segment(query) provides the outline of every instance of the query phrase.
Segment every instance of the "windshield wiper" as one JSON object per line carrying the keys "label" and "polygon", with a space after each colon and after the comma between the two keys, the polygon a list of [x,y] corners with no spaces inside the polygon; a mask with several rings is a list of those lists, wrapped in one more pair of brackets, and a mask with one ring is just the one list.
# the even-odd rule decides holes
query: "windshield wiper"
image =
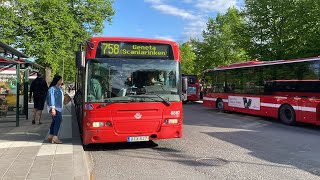
{"label": "windshield wiper", "polygon": [[99,108],[97,109],[102,108],[109,105],[117,103],[124,103],[137,102],[136,100],[132,99],[130,100],[125,100],[111,101],[101,104],[96,108]]}
{"label": "windshield wiper", "polygon": [[158,94],[156,93],[151,93],[157,96],[161,99],[162,99],[164,103],[168,106],[172,106],[171,105],[170,101],[169,101]]}
{"label": "windshield wiper", "polygon": [[[171,106],[171,102],[159,95],[160,94],[154,93],[147,93],[140,95],[136,95],[136,97],[142,97],[151,98],[147,96],[142,96],[145,95],[155,95],[161,99],[163,103],[164,102],[167,106]],[[135,97],[135,95],[131,96],[129,97]]]}

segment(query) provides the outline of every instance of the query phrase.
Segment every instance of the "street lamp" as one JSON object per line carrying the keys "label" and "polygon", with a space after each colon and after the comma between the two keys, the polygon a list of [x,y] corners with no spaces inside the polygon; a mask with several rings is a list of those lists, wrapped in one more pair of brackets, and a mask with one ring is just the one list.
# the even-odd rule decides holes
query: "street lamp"
{"label": "street lamp", "polygon": [[[64,58],[63,60],[63,64],[62,77],[63,82],[64,80]],[[64,93],[65,91],[65,83],[63,87],[62,86]]]}

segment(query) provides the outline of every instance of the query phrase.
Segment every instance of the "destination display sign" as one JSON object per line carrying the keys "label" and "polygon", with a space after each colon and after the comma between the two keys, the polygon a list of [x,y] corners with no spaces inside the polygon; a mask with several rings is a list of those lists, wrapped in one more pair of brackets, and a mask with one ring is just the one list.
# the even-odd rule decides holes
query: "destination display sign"
{"label": "destination display sign", "polygon": [[157,59],[174,60],[173,55],[172,48],[170,45],[166,44],[148,43],[134,42],[100,42],[98,46],[98,47],[96,55],[97,58],[121,58],[142,59]]}

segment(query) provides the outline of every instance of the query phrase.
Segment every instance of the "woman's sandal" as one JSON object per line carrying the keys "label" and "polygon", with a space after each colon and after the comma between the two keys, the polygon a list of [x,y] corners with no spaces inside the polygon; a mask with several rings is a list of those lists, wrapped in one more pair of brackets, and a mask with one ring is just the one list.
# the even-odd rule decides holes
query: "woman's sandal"
{"label": "woman's sandal", "polygon": [[63,144],[63,142],[59,140],[56,140],[52,139],[52,144]]}

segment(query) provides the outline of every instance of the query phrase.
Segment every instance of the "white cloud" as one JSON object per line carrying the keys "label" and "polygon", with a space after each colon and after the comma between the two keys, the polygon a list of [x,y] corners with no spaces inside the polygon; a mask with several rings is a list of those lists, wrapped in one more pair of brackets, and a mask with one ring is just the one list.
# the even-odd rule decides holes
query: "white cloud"
{"label": "white cloud", "polygon": [[165,14],[167,14],[180,17],[184,19],[194,20],[197,19],[197,16],[183,9],[178,8],[174,6],[163,4],[156,4],[152,5],[153,8]]}
{"label": "white cloud", "polygon": [[[145,2],[150,3],[152,8],[153,8],[164,14],[166,14],[174,16],[179,17],[185,20],[188,20],[188,22],[185,28],[184,27],[185,32],[182,33],[183,38],[182,36],[183,41],[186,41],[190,39],[190,37],[197,38],[201,37],[202,32],[205,22],[203,21],[203,17],[185,9],[179,8],[165,3],[164,4],[165,0],[145,0]],[[162,39],[175,40],[170,36],[162,36],[156,35],[156,38]],[[195,0],[183,0],[184,3],[190,3],[194,1]]]}
{"label": "white cloud", "polygon": [[207,25],[206,26],[206,21],[204,19],[200,19],[197,21],[195,21],[188,23],[184,29],[183,36],[184,41],[188,41],[191,38],[196,38],[201,39],[202,37],[202,33],[204,29],[205,29]]}
{"label": "white cloud", "polygon": [[[188,3],[192,3],[194,4],[192,8],[198,8],[197,12],[181,8],[168,4],[169,0],[144,0],[145,2],[150,3],[152,8],[157,10],[162,13],[174,16],[179,17],[186,21],[186,24],[184,28],[184,33],[183,31],[182,36],[183,41],[187,41],[191,38],[197,38],[201,39],[203,30],[206,29],[206,23],[209,15],[207,14],[210,12],[218,12],[222,13],[227,11],[228,8],[234,6],[238,8],[238,4],[244,0],[184,0],[181,2]],[[168,39],[173,40],[172,36],[157,36],[157,38],[164,39]]]}
{"label": "white cloud", "polygon": [[158,39],[168,40],[172,41],[176,41],[173,37],[169,35],[165,36],[156,35],[155,38]]}
{"label": "white cloud", "polygon": [[201,11],[205,11],[218,12],[222,13],[227,11],[227,9],[233,6],[237,7],[237,0],[197,0],[197,2],[195,6],[201,10]]}

